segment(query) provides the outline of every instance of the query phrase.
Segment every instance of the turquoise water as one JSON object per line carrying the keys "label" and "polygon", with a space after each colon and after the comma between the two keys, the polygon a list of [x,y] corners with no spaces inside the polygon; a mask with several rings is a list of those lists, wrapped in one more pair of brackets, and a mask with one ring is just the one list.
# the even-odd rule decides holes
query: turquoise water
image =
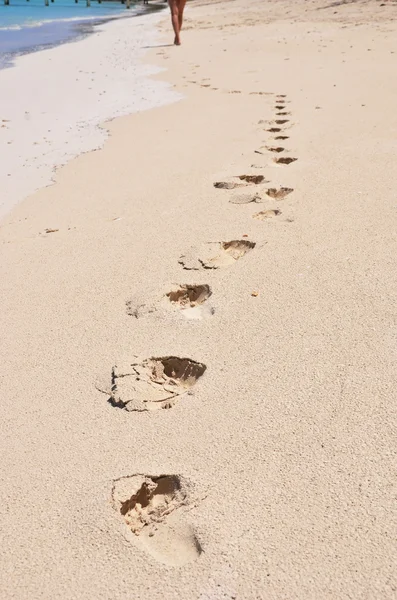
{"label": "turquoise water", "polygon": [[[47,7],[45,5],[43,0],[10,0],[10,6],[4,6],[4,0],[1,0],[0,7],[0,31],[12,29],[15,30],[27,27],[38,27],[53,21],[57,22],[62,21],[79,21],[100,19],[123,15],[129,12],[120,2],[104,2],[100,3],[96,0],[92,0],[90,8],[86,6],[86,0],[80,0],[76,4],[74,0],[56,0]],[[132,9],[134,11],[134,3],[131,3]]]}
{"label": "turquoise water", "polygon": [[11,65],[15,56],[61,44],[89,34],[93,30],[93,26],[102,22],[116,18],[129,17],[151,10],[150,6],[144,6],[140,3],[131,2],[131,8],[127,9],[120,1],[106,2],[100,3],[96,0],[91,0],[91,4],[88,8],[86,0],[79,0],[77,4],[74,0],[55,0],[46,7],[44,0],[10,0],[10,6],[4,6],[4,0],[0,0],[0,69]]}

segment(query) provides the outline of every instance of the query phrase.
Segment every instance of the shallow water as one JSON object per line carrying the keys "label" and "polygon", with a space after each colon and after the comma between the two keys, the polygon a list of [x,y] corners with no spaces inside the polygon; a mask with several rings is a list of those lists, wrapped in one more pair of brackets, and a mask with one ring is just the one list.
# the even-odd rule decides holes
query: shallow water
{"label": "shallow water", "polygon": [[111,19],[135,16],[152,9],[131,1],[131,8],[127,9],[121,2],[100,2],[92,0],[90,8],[86,4],[86,0],[80,0],[76,4],[75,0],[55,0],[46,7],[43,0],[10,0],[10,5],[6,6],[0,1],[0,68],[4,68],[12,63],[13,58],[18,55],[67,42],[89,33],[94,25]]}
{"label": "shallow water", "polygon": [[[52,2],[46,7],[43,0],[10,0],[10,6],[4,6],[3,1],[0,5],[0,30],[7,30],[11,29],[16,30],[29,27],[38,27],[51,21],[60,21],[79,20],[101,18],[114,16],[128,11],[120,2],[104,2],[100,3],[93,0],[90,7],[86,7],[86,0],[81,0],[77,3],[73,0],[56,0]],[[131,10],[136,10],[135,2],[132,2]]]}

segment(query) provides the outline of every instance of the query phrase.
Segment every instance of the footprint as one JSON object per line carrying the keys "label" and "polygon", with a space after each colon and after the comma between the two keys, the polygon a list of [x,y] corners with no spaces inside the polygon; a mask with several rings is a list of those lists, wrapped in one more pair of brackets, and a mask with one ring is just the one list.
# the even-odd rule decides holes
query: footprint
{"label": "footprint", "polygon": [[127,314],[134,317],[138,319],[157,312],[157,307],[155,302],[147,301],[136,296],[126,302],[126,310]]}
{"label": "footprint", "polygon": [[180,566],[194,561],[202,554],[202,548],[187,517],[187,512],[195,507],[196,502],[193,497],[193,487],[186,479],[176,475],[160,475],[158,476],[138,474],[130,476],[122,477],[113,481],[112,494],[112,504],[115,511],[123,520],[128,529],[128,540],[140,547],[160,562],[172,566]]}
{"label": "footprint", "polygon": [[238,182],[235,178],[234,180],[226,181],[218,181],[213,184],[215,188],[222,189],[234,189],[236,188],[245,186],[245,182],[244,184],[241,180],[239,181]]}
{"label": "footprint", "polygon": [[206,370],[206,365],[187,358],[181,358],[172,356],[154,357],[144,360],[140,363],[129,364],[124,367],[113,366],[109,402],[112,406],[125,409],[130,412],[135,411],[141,412],[173,407],[180,398],[191,390]]}
{"label": "footprint", "polygon": [[253,215],[253,219],[254,218],[261,220],[266,220],[270,218],[272,218],[281,214],[281,211],[276,209],[269,209],[260,212]]}
{"label": "footprint", "polygon": [[232,196],[229,201],[230,203],[235,204],[246,204],[256,202],[261,202],[262,200],[260,195],[258,194],[237,194],[239,195]]}
{"label": "footprint", "polygon": [[265,182],[265,177],[262,175],[244,175],[246,174],[231,178],[225,181],[218,181],[213,184],[215,188],[222,189],[234,189],[239,187],[243,187],[247,185],[254,184],[256,185]]}
{"label": "footprint", "polygon": [[282,125],[289,122],[289,119],[279,119],[274,121],[277,125]]}
{"label": "footprint", "polygon": [[280,136],[275,136],[275,138],[273,139],[278,140],[284,140],[289,139],[289,136],[279,135]]}
{"label": "footprint", "polygon": [[286,116],[291,114],[290,112],[286,111],[279,111],[277,114],[277,116]]}
{"label": "footprint", "polygon": [[273,133],[277,133],[282,131],[282,129],[280,128],[272,127],[266,130],[267,131]]}
{"label": "footprint", "polygon": [[275,107],[276,110],[281,110],[285,109],[285,105],[283,104],[276,104]]}
{"label": "footprint", "polygon": [[251,183],[256,185],[264,182],[266,178],[262,175],[241,175],[240,174],[239,179],[248,183]]}
{"label": "footprint", "polygon": [[286,150],[285,149],[284,147],[272,147],[266,146],[266,149],[271,152],[280,153]]}
{"label": "footprint", "polygon": [[247,240],[234,240],[227,242],[212,242],[204,244],[197,248],[193,248],[185,255],[181,256],[179,262],[183,267],[186,270],[215,269],[228,266],[232,264],[254,248],[256,244]]}
{"label": "footprint", "polygon": [[285,98],[288,96],[284,94],[279,94],[275,96],[277,97],[275,98]]}
{"label": "footprint", "polygon": [[285,198],[287,196],[294,191],[293,188],[283,187],[278,188],[280,189],[274,188],[269,188],[266,193],[271,198],[280,200]]}
{"label": "footprint", "polygon": [[282,157],[278,158],[275,158],[274,161],[275,162],[278,164],[283,164],[288,165],[297,160],[297,158],[289,157]]}
{"label": "footprint", "polygon": [[199,284],[197,285],[182,285],[167,293],[166,296],[171,304],[180,309],[184,317],[188,319],[200,319],[214,314],[214,309],[206,302],[212,294],[210,286],[205,284]]}
{"label": "footprint", "polygon": [[184,318],[190,320],[197,320],[211,316],[216,312],[208,300],[212,294],[210,286],[203,284],[193,285],[176,285],[169,291],[163,290],[144,296],[138,292],[131,299],[126,302],[126,310],[127,314],[138,319],[151,315],[154,318],[162,320],[172,318]]}

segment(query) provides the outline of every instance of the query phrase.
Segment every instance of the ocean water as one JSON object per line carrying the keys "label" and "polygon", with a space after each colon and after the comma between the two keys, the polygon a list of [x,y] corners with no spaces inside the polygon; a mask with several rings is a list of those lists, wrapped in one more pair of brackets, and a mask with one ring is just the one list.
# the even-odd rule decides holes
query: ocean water
{"label": "ocean water", "polygon": [[44,0],[10,0],[10,6],[4,5],[4,0],[0,0],[0,69],[11,65],[14,58],[19,55],[53,46],[58,45],[89,34],[93,29],[94,25],[114,19],[133,16],[153,10],[153,8],[132,1],[129,9],[119,1],[104,1],[100,3],[96,0],[91,0],[91,4],[88,8],[86,0],[56,0],[49,2],[49,6],[45,6]]}

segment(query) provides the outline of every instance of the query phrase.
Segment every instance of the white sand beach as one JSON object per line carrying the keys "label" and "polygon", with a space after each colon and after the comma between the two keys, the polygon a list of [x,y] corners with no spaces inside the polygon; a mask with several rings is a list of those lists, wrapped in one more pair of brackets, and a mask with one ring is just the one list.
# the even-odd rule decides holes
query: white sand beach
{"label": "white sand beach", "polygon": [[52,183],[54,179],[54,169],[82,153],[102,147],[108,133],[102,125],[106,120],[159,106],[180,99],[165,81],[154,81],[150,76],[162,70],[158,66],[142,63],[142,58],[150,47],[158,43],[157,23],[163,18],[161,14],[156,13],[125,19],[117,19],[95,28],[95,33],[86,39],[18,57],[15,67],[0,71],[0,89],[7,92],[0,94],[0,151],[2,158],[0,165],[0,216],[6,214],[12,206],[40,188]]}
{"label": "white sand beach", "polygon": [[[335,600],[394,599],[396,595],[396,388],[397,332],[396,305],[397,199],[395,190],[397,7],[393,2],[363,1],[339,3],[254,0],[187,2],[181,48],[173,47],[168,14],[153,29],[154,48],[132,65],[142,83],[129,108],[148,108],[105,124],[110,134],[99,151],[83,153],[55,172],[55,183],[19,201],[0,223],[1,398],[2,408],[0,447],[2,457],[0,575],[1,596],[8,599],[205,600]],[[20,167],[10,179],[10,194],[20,199],[24,171]],[[136,61],[115,46],[114,63]],[[121,26],[117,23],[107,28],[109,45]],[[45,183],[55,155],[42,163]]]}

